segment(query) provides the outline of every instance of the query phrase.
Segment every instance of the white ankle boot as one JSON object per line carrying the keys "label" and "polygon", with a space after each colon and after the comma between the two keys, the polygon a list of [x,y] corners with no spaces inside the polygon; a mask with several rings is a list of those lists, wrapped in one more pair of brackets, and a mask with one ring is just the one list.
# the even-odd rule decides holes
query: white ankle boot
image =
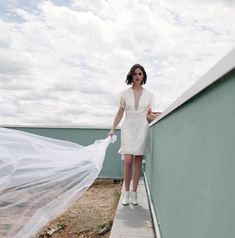
{"label": "white ankle boot", "polygon": [[122,205],[126,206],[126,205],[130,204],[129,203],[130,192],[129,191],[125,191],[123,195],[122,201]]}
{"label": "white ankle boot", "polygon": [[138,205],[137,198],[137,192],[131,191],[131,203],[134,205]]}

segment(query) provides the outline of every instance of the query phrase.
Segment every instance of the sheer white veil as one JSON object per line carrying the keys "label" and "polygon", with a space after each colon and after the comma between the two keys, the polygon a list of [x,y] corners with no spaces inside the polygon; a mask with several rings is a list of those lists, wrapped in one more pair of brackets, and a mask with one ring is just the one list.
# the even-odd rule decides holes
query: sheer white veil
{"label": "sheer white veil", "polygon": [[70,204],[73,199],[80,197],[93,182],[101,171],[107,147],[116,141],[116,136],[110,137],[96,141],[92,144],[88,146],[82,146],[71,142],[53,139],[11,129],[0,128],[0,238],[29,238],[36,234],[42,226],[43,226],[52,218],[59,214]]}

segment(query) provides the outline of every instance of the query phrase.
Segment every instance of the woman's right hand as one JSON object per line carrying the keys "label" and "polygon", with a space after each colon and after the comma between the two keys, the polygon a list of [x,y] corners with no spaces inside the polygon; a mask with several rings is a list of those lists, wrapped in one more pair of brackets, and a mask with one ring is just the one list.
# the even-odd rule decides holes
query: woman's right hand
{"label": "woman's right hand", "polygon": [[108,136],[111,136],[111,138],[114,134],[114,132],[115,131],[111,130],[110,131],[108,134]]}

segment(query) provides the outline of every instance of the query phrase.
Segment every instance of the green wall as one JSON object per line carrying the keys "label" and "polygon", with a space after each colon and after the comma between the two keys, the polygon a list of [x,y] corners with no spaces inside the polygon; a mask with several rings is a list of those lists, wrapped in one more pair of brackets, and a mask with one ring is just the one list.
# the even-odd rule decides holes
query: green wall
{"label": "green wall", "polygon": [[151,151],[146,157],[146,174],[149,185],[154,206],[160,225],[161,238],[235,238],[235,104],[235,70],[229,73],[164,117],[151,127]]}
{"label": "green wall", "polygon": [[[85,146],[93,143],[97,140],[106,138],[108,133],[111,129],[88,128],[75,128],[41,127],[32,127],[7,127],[10,128],[20,130],[40,135],[57,139],[71,141]],[[118,179],[122,178],[123,174],[123,163],[121,160],[120,156],[117,152],[120,147],[120,131],[118,128],[115,132],[117,136],[117,140],[114,144],[110,144],[107,150],[106,155],[104,162],[103,167],[98,177],[104,177]]]}

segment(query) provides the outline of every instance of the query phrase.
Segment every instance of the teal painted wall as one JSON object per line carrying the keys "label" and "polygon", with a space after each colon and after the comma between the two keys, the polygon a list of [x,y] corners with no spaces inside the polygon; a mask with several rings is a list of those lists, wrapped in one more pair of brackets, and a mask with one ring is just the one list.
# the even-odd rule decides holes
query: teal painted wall
{"label": "teal painted wall", "polygon": [[[44,136],[62,140],[66,140],[74,142],[85,146],[93,143],[97,140],[106,138],[108,133],[110,129],[88,128],[62,128],[42,127],[38,128],[34,127],[7,127],[10,128],[15,129]],[[115,132],[117,136],[117,140],[114,144],[110,144],[107,150],[106,155],[104,162],[103,167],[98,177],[117,178],[123,178],[123,163],[120,156],[117,152],[120,147],[120,131],[118,128]]]}
{"label": "teal painted wall", "polygon": [[151,127],[151,152],[146,157],[146,173],[148,182],[150,187],[151,195],[160,225],[161,238],[235,238],[235,105],[235,70],[234,70],[226,75],[163,118]]}

